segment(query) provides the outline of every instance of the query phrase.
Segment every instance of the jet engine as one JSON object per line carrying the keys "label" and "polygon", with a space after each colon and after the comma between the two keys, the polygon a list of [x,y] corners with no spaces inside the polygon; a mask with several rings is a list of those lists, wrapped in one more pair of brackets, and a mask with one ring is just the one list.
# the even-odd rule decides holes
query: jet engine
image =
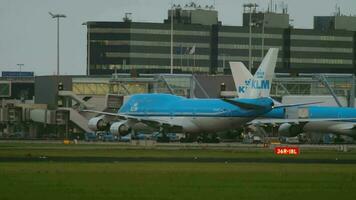
{"label": "jet engine", "polygon": [[113,135],[117,135],[124,136],[130,133],[131,131],[131,127],[128,126],[127,121],[121,121],[117,122],[114,122],[110,127],[110,131]]}
{"label": "jet engine", "polygon": [[98,116],[100,117],[95,117],[90,119],[88,123],[88,127],[93,131],[101,131],[105,130],[106,126],[107,128],[107,123],[104,121],[103,116]]}
{"label": "jet engine", "polygon": [[301,133],[302,133],[302,129],[300,125],[296,124],[284,123],[285,124],[281,124],[278,129],[278,132],[280,136],[290,137],[294,137]]}

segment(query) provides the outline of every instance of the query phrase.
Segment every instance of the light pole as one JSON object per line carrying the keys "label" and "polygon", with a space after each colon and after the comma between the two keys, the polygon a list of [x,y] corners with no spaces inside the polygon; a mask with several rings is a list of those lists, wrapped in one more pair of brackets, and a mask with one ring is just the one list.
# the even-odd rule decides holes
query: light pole
{"label": "light pole", "polygon": [[173,67],[174,63],[173,58],[174,60],[173,55],[173,32],[174,28],[173,26],[174,20],[174,16],[175,10],[176,8],[180,8],[180,5],[175,5],[174,3],[171,7],[171,11],[170,15],[171,19],[170,20],[171,24],[170,35],[171,36],[170,39],[170,44],[171,42],[170,49],[170,74],[173,74]]}
{"label": "light pole", "polygon": [[250,73],[252,69],[252,39],[252,9],[253,8],[255,13],[256,9],[258,6],[257,4],[249,3],[250,4],[245,4],[243,5],[244,9],[249,8],[249,19],[248,23],[249,27],[249,64],[248,66]]}
{"label": "light pole", "polygon": [[173,5],[171,8],[171,21],[170,19],[171,23],[170,38],[170,44],[171,42],[170,47],[170,74],[173,74],[173,21],[174,9],[175,9]]}
{"label": "light pole", "polygon": [[89,24],[88,22],[85,22],[81,24],[87,27],[87,64],[86,75],[89,76],[90,74],[90,44],[91,46],[90,39],[90,31]]}
{"label": "light pole", "polygon": [[262,23],[262,36],[261,47],[262,45],[261,50],[261,62],[262,62],[264,55],[264,44],[265,30],[265,22],[263,18]]}
{"label": "light pole", "polygon": [[62,18],[66,18],[66,15],[62,14],[54,14],[50,12],[49,13],[52,18],[56,18],[57,22],[57,76],[61,75],[60,74],[59,67],[59,19]]}
{"label": "light pole", "polygon": [[252,44],[252,27],[251,16],[252,12],[251,14],[251,10],[250,8],[249,17],[249,63],[248,68],[249,66],[249,71],[252,72],[252,58],[251,60],[252,54],[251,56],[252,52],[251,48]]}
{"label": "light pole", "polygon": [[261,44],[261,62],[262,62],[264,55],[264,46],[265,30],[265,26],[267,23],[264,19],[264,17],[262,20],[258,21],[258,25],[261,26],[262,31]]}
{"label": "light pole", "polygon": [[19,76],[21,76],[22,68],[24,65],[25,64],[17,64],[17,65],[19,68],[19,73],[20,71]]}

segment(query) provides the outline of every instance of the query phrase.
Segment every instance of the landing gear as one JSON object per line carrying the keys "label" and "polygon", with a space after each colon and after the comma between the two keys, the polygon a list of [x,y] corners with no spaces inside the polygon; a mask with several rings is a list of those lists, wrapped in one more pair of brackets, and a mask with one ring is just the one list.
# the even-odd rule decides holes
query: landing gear
{"label": "landing gear", "polygon": [[170,141],[170,139],[167,135],[164,129],[162,128],[160,128],[160,136],[158,136],[156,141],[158,142],[165,143],[169,143]]}
{"label": "landing gear", "polygon": [[203,143],[219,143],[220,141],[220,139],[216,133],[210,134],[205,134],[207,133],[196,135],[198,134],[192,134],[186,133],[184,138],[181,138],[180,141],[182,143],[190,143],[194,142]]}
{"label": "landing gear", "polygon": [[197,142],[200,143],[220,143],[220,139],[216,133],[211,133],[213,134],[202,134],[199,136],[198,137]]}
{"label": "landing gear", "polygon": [[197,141],[197,135],[193,134],[185,133],[185,137],[184,138],[180,138],[180,142],[183,143],[192,143],[196,141]]}

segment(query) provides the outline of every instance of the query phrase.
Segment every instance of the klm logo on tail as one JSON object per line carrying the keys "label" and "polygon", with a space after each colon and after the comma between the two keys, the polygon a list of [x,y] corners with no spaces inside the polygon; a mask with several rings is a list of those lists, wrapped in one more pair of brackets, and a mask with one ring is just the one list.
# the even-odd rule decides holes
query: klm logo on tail
{"label": "klm logo on tail", "polygon": [[270,48],[261,63],[254,75],[251,74],[251,73],[242,62],[230,62],[231,71],[235,82],[236,87],[239,97],[244,98],[252,98],[269,97],[272,85],[272,80],[274,75],[274,71],[276,66],[278,54],[278,48]]}
{"label": "klm logo on tail", "polygon": [[239,86],[238,89],[238,93],[245,93],[246,89],[246,86]]}
{"label": "klm logo on tail", "polygon": [[[254,89],[265,90],[269,90],[270,88],[270,81],[265,79],[260,80],[256,80],[250,79],[245,81],[245,85],[240,85],[238,88],[238,92],[241,93],[245,93],[247,88],[248,87]],[[263,71],[262,73],[264,74]]]}
{"label": "klm logo on tail", "polygon": [[251,83],[250,87],[254,89],[270,89],[270,81],[268,80],[252,80]]}

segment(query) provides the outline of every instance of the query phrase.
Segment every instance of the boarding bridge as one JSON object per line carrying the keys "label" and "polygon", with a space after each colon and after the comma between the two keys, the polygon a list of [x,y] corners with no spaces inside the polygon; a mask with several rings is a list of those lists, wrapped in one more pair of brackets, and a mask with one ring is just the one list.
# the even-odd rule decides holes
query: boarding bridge
{"label": "boarding bridge", "polygon": [[59,108],[56,110],[38,109],[34,109],[30,111],[30,119],[35,122],[44,124],[53,125],[64,125],[70,121],[71,121],[84,131],[89,132],[91,131],[88,127],[88,119],[86,118],[77,111],[72,108]]}
{"label": "boarding bridge", "polygon": [[94,108],[94,106],[90,104],[89,104],[73,92],[71,91],[60,91],[59,90],[58,95],[62,97],[67,97],[76,102],[80,105],[80,108]]}
{"label": "boarding bridge", "polygon": [[[67,111],[69,115],[69,120],[73,122],[75,124],[81,129],[86,132],[90,132],[91,131],[88,127],[88,120],[92,117],[96,115],[88,112],[80,112],[80,110],[86,109],[90,109],[97,110],[101,111],[105,109],[105,104],[103,104],[103,102],[101,98],[98,99],[94,97],[89,98],[90,103],[86,101],[85,102],[82,98],[71,91],[59,91],[59,95],[60,97],[64,97],[63,102],[64,100],[62,107],[58,107],[58,110],[65,111]],[[72,101],[77,102],[80,106],[72,105]],[[94,105],[98,105],[99,106],[94,106]]]}
{"label": "boarding bridge", "polygon": [[65,125],[66,121],[66,113],[62,111],[58,110],[39,109],[32,109],[30,112],[30,118],[32,121],[44,124],[55,125]]}
{"label": "boarding bridge", "polygon": [[86,132],[91,132],[91,131],[88,127],[88,119],[82,115],[76,110],[72,108],[60,108],[57,110],[66,111],[69,113],[69,120],[73,122],[75,124],[80,128]]}

